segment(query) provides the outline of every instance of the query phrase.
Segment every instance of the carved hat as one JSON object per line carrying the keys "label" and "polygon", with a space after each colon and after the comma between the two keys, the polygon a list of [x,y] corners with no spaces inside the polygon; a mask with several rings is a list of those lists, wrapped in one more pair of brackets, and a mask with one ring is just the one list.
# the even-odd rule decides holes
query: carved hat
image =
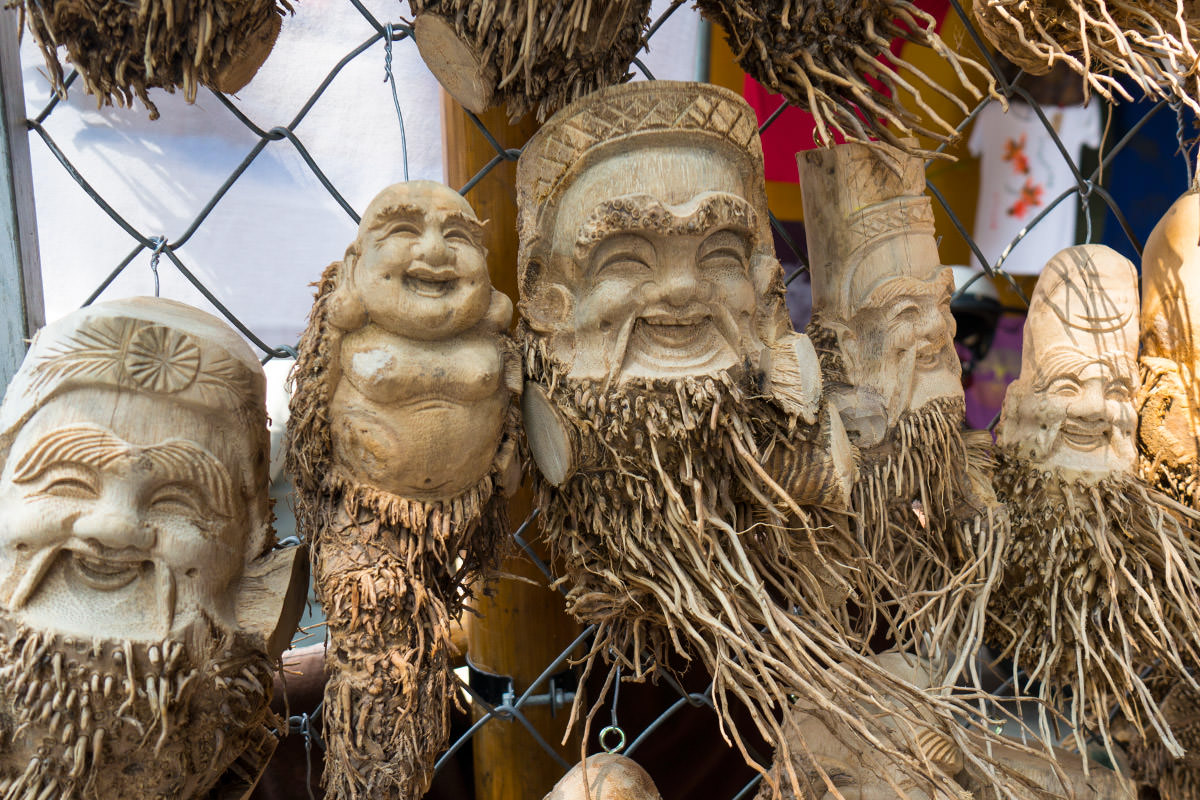
{"label": "carved hat", "polygon": [[[880,285],[899,277],[928,283],[945,269],[936,258],[934,221],[930,198],[925,194],[924,161],[885,145],[847,143],[831,148],[805,151],[797,155],[805,216],[814,310],[832,318],[847,320]],[[904,237],[927,237],[934,258],[901,257],[870,257],[878,248]]]}
{"label": "carved hat", "polygon": [[[755,112],[740,96],[729,90],[708,84],[670,81],[651,81],[631,83],[605,88],[572,103],[553,116],[525,146],[517,167],[517,195],[520,239],[519,268],[522,287],[532,260],[544,258],[550,243],[542,234],[552,229],[561,195],[588,168],[610,157],[642,147],[676,143],[688,148],[711,148],[737,167],[744,181],[746,200],[765,210],[766,202],[762,151]],[[757,220],[759,248],[774,250],[766,213]]]}
{"label": "carved hat", "polygon": [[220,420],[233,419],[247,440],[251,461],[244,476],[246,498],[256,501],[249,514],[254,532],[250,556],[256,555],[271,544],[266,494],[269,444],[265,405],[265,375],[252,350],[227,323],[208,313],[171,300],[143,297],[94,304],[80,309],[44,327],[34,337],[23,363],[9,385],[0,410],[0,467],[21,427],[51,399],[77,389],[111,388],[127,392],[161,396],[167,403],[184,406]]}
{"label": "carved hat", "polygon": [[1064,344],[1089,354],[1125,356],[1128,369],[1133,370],[1138,348],[1139,305],[1137,273],[1132,263],[1115,251],[1100,245],[1081,245],[1062,250],[1047,263],[1035,287],[1024,328],[1021,379],[1026,381],[1041,369],[1050,369],[1054,366],[1045,362],[1044,355],[1053,348]]}
{"label": "carved hat", "polygon": [[1145,245],[1142,262],[1141,306],[1143,355],[1171,358],[1195,358],[1200,344],[1200,193],[1188,192],[1175,202],[1155,227]]}

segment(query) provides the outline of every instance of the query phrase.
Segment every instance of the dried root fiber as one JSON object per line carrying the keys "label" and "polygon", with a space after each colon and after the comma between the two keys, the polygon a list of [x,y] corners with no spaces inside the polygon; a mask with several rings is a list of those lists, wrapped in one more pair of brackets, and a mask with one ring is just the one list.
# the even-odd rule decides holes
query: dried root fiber
{"label": "dried root fiber", "polygon": [[1135,736],[1127,747],[1131,772],[1135,780],[1157,790],[1160,800],[1200,800],[1200,692],[1183,681],[1167,678],[1148,681],[1156,698],[1161,698],[1160,703],[1164,715],[1185,752],[1183,758],[1173,758],[1159,740]]}
{"label": "dried root fiber", "polygon": [[[5,619],[0,624],[0,726],[4,737],[0,773],[0,797],[9,800],[189,800],[210,796],[209,791],[244,754],[273,749],[272,729],[280,725],[269,709],[273,668],[265,655],[234,635],[223,635],[216,627],[191,632],[187,640],[167,640],[154,643],[58,636],[35,631]],[[266,763],[252,758],[258,769]]]}
{"label": "dried root fiber", "polygon": [[1200,39],[1200,15],[1188,0],[974,0],[974,15],[986,38],[1007,58],[1033,74],[1045,74],[1057,63],[1064,63],[1085,79],[1085,93],[1093,90],[1106,99],[1134,100],[1115,75],[1125,75],[1147,94],[1186,105],[1200,113],[1200,80],[1196,46]]}
{"label": "dried root fiber", "polygon": [[[508,533],[507,507],[495,470],[455,498],[433,502],[402,498],[355,482],[332,468],[328,413],[342,338],[328,321],[330,296],[336,288],[341,262],[335,262],[322,275],[309,325],[300,342],[289,426],[288,468],[295,479],[297,523],[312,544],[317,593],[327,615],[327,682],[323,715],[326,750],[324,781],[327,799],[346,800],[368,797],[384,800],[417,800],[429,789],[436,757],[448,744],[450,702],[456,702],[451,624],[461,618],[475,583],[490,573],[504,556]],[[515,446],[517,411],[511,407],[505,431],[505,446]]]}
{"label": "dried root fiber", "polygon": [[[838,133],[848,141],[866,142],[875,137],[908,153],[929,156],[906,137],[919,132],[940,143],[958,138],[954,124],[940,116],[921,96],[930,90],[950,100],[964,115],[970,111],[966,104],[946,87],[899,59],[890,48],[893,38],[931,48],[951,66],[959,84],[977,99],[981,97],[980,82],[995,93],[991,74],[977,62],[956,52],[936,34],[936,21],[908,0],[880,0],[874,3],[845,0],[696,0],[696,5],[707,18],[723,27],[739,65],[769,90],[782,94],[789,102],[813,113],[816,124],[815,136],[821,146],[832,146]],[[911,93],[914,109],[907,108],[896,98],[899,91]]]}
{"label": "dried root fiber", "polygon": [[[1143,675],[1153,666],[1191,684],[1184,665],[1195,664],[1200,643],[1200,541],[1193,530],[1179,525],[1187,510],[1128,475],[1114,475],[1094,483],[1070,480],[1023,460],[1009,448],[1001,448],[996,476],[997,495],[1011,509],[1013,529],[1002,562],[1005,571],[989,605],[989,641],[1025,675],[1020,687],[1038,685],[1037,696],[1051,707],[1064,709],[1083,753],[1083,731],[1091,725],[1107,748],[1115,739],[1107,721],[1116,708],[1137,737],[1158,742],[1173,756],[1182,754],[1182,743]],[[1043,739],[1054,738],[1047,718],[1041,724]]]}
{"label": "dried root fiber", "polygon": [[8,5],[20,8],[24,22],[40,48],[56,92],[65,97],[64,68],[59,57],[59,47],[65,47],[68,61],[77,69],[87,91],[97,97],[98,105],[131,106],[135,95],[150,111],[150,119],[158,119],[158,110],[147,94],[150,88],[182,89],[186,100],[193,103],[200,85],[226,92],[236,92],[249,81],[270,52],[280,28],[281,16],[293,9],[287,0],[206,0],[183,2],[166,0],[9,0]]}
{"label": "dried root fiber", "polygon": [[464,106],[478,113],[492,106],[505,105],[513,122],[534,109],[539,121],[579,97],[630,78],[629,66],[641,47],[649,18],[650,0],[567,0],[563,2],[532,0],[499,3],[482,0],[408,0],[414,19],[414,34],[423,57],[450,94]]}
{"label": "dried root fiber", "polygon": [[[781,715],[794,701],[804,703],[851,747],[865,745],[879,752],[911,786],[956,796],[959,790],[946,775],[931,767],[914,745],[919,728],[936,719],[954,736],[968,729],[954,721],[971,710],[958,699],[924,691],[885,671],[864,655],[864,644],[848,634],[844,606],[825,591],[862,567],[863,556],[838,513],[814,507],[767,525],[757,520],[778,501],[778,489],[758,470],[763,452],[778,438],[803,439],[804,433],[727,373],[692,379],[627,381],[616,387],[567,380],[546,358],[540,343],[526,341],[527,377],[544,388],[585,454],[587,467],[556,487],[534,476],[544,531],[567,588],[568,610],[599,629],[585,669],[608,662],[610,683],[618,666],[627,680],[651,679],[685,661],[699,662],[714,679],[712,695],[724,733],[753,766],[733,719],[733,706],[744,704],[760,734],[780,748],[779,763],[792,765],[790,741]],[[771,797],[798,791],[806,778],[785,766],[784,774],[766,775]],[[886,723],[863,711],[881,691],[896,699],[896,716]],[[593,716],[605,700],[594,697]],[[985,757],[972,755],[991,773]]]}

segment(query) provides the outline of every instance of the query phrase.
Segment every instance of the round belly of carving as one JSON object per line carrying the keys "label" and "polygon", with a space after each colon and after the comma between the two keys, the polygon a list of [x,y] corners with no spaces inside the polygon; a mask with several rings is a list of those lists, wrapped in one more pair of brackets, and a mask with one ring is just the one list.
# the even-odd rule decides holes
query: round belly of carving
{"label": "round belly of carving", "polygon": [[357,480],[393,494],[416,499],[449,499],[479,482],[489,471],[500,441],[507,404],[507,397],[492,397],[482,401],[464,404],[442,399],[424,399],[401,406],[383,409],[362,407],[335,412],[332,429],[334,456],[342,470]]}

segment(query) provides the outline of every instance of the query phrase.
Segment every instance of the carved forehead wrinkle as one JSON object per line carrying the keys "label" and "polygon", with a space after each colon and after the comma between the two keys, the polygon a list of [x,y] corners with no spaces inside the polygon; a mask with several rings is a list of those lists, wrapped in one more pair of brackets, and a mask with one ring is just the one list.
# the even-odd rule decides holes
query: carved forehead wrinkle
{"label": "carved forehead wrinkle", "polygon": [[754,206],[754,198],[747,198],[747,180],[732,161],[719,152],[703,146],[680,146],[650,146],[602,159],[582,172],[564,192],[558,204],[552,246],[554,253],[570,254],[580,225],[600,203],[632,194],[649,196],[668,206],[680,206],[698,195],[709,192],[723,192],[745,198]]}

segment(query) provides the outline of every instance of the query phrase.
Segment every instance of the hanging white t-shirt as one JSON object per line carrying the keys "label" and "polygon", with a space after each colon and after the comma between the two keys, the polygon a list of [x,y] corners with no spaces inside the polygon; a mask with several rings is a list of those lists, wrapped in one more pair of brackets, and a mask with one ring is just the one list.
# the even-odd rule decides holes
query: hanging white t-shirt
{"label": "hanging white t-shirt", "polygon": [[[1034,109],[1026,103],[1012,101],[1006,114],[998,102],[987,105],[975,120],[968,145],[971,154],[980,159],[980,189],[973,235],[983,255],[993,266],[1019,233],[1063,192],[1076,186],[1074,174]],[[1074,245],[1079,204],[1076,197],[1068,197],[1034,225],[1007,255],[1001,267],[1012,274],[1038,274],[1046,262],[1064,248]],[[1098,147],[1102,131],[1099,104],[1088,106],[1043,106],[1043,112],[1077,165],[1083,147]],[[981,267],[973,255],[972,266]]]}

